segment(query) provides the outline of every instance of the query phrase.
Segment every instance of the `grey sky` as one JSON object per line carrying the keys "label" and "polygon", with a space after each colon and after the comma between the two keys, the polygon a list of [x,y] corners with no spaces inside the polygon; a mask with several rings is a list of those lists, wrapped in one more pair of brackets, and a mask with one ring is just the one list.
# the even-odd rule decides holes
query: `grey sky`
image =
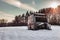
{"label": "grey sky", "polygon": [[[0,0],[0,12],[3,12],[10,15],[10,14],[14,16],[17,15],[24,13],[26,13],[27,9],[29,11],[36,11],[40,9],[50,7],[50,4],[54,2],[58,2],[59,4],[60,0]],[[1,14],[1,16],[2,16],[2,15]]]}

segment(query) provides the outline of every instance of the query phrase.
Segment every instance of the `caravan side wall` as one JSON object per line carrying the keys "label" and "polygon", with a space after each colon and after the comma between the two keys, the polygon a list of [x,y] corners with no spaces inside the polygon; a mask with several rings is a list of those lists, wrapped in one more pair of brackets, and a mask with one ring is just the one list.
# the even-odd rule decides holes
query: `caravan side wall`
{"label": "caravan side wall", "polygon": [[35,19],[34,15],[30,15],[28,18],[28,28],[31,29],[35,29]]}

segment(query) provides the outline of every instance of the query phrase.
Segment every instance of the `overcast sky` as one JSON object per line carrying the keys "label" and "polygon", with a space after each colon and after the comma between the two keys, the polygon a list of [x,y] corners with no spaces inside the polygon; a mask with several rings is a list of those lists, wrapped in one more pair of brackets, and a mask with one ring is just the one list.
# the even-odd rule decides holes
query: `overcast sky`
{"label": "overcast sky", "polygon": [[[2,17],[4,16],[7,17],[7,20],[8,18],[10,19],[10,18],[13,18],[15,15],[18,15],[23,13],[26,13],[27,9],[28,11],[36,11],[43,8],[47,8],[47,7],[50,7],[51,3],[53,3],[53,2],[58,2],[59,4],[60,0],[0,0],[0,13],[1,14],[0,17]],[[3,15],[3,14],[7,14],[7,15]],[[9,15],[9,17],[7,15]],[[9,17],[11,17],[9,18]]]}

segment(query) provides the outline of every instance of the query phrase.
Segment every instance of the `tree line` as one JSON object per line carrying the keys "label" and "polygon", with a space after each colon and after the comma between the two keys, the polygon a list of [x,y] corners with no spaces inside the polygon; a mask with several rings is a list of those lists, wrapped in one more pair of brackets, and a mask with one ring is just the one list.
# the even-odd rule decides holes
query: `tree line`
{"label": "tree line", "polygon": [[57,25],[56,24],[60,25],[60,5],[56,8],[45,8],[41,9],[36,12],[28,11],[27,12],[22,14],[22,15],[15,16],[15,19],[11,21],[13,22],[8,22],[8,24],[6,19],[1,19],[0,22],[0,26],[27,26],[28,16],[32,15],[30,14],[39,13],[43,13],[47,15],[47,17],[48,23],[53,24]]}

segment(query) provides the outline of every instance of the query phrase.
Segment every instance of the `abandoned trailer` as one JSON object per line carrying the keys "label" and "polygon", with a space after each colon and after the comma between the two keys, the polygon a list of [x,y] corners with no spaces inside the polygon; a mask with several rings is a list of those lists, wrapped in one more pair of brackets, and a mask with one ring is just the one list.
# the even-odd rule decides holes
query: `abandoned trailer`
{"label": "abandoned trailer", "polygon": [[38,13],[33,13],[35,14],[31,14],[28,18],[28,29],[31,30],[35,30],[42,29],[46,29],[51,30],[51,27],[47,20],[47,18],[46,14]]}

